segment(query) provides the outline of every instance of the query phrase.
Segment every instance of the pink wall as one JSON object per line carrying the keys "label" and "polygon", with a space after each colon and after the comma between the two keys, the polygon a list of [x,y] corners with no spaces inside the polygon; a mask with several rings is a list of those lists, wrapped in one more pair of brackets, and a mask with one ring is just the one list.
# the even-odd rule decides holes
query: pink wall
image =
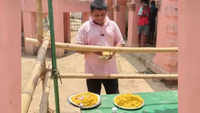
{"label": "pink wall", "polygon": [[[179,3],[180,8],[179,23],[179,93],[179,113],[199,113],[200,89],[199,81],[200,81],[199,71],[200,63],[200,54],[198,50],[200,39],[198,36],[199,35],[200,17],[199,13],[195,14],[193,13],[199,9],[200,0],[193,0],[192,2],[187,0],[180,0]],[[21,100],[20,96],[21,90],[21,65],[20,59],[21,51],[20,44],[21,46],[20,25],[20,2],[16,0],[15,1],[11,0],[0,0],[0,10],[1,14],[0,23],[0,50],[2,54],[0,56],[0,74],[2,75],[0,81],[0,89],[4,89],[1,93],[0,104],[2,113],[20,113],[21,106]]]}
{"label": "pink wall", "polygon": [[199,6],[200,2],[199,0],[191,0],[193,1],[187,0],[180,0],[179,3],[180,10],[179,11],[179,62],[179,109],[179,113],[200,113],[200,109],[199,105],[200,99],[200,71],[200,54],[199,50],[200,46],[199,41],[200,43],[199,31],[200,21],[200,13],[195,13],[197,14],[193,13],[200,10]]}
{"label": "pink wall", "polygon": [[20,0],[0,0],[0,15],[1,13],[0,22],[0,72],[1,76],[0,83],[0,87],[1,91],[0,96],[0,107],[1,113],[20,113],[21,111],[21,62],[20,58],[21,54],[21,26],[20,21],[21,23],[20,17],[21,19],[20,10]]}
{"label": "pink wall", "polygon": [[[88,9],[89,5],[88,2],[80,2],[80,0],[60,0],[56,1],[58,0],[53,0],[53,5],[55,10],[59,10],[58,9],[62,11],[63,12],[81,12],[79,11],[85,12],[89,11],[89,7]],[[35,3],[37,1],[33,0],[22,0],[22,5],[23,11],[28,12],[26,11],[30,12],[34,12],[36,10]],[[48,7],[47,0],[43,0],[43,10],[44,12],[48,12]]]}
{"label": "pink wall", "polygon": [[[162,0],[161,7],[158,14],[158,19],[157,38],[157,42],[156,46],[159,47],[177,47],[177,42],[178,36],[177,38],[178,33],[177,28],[178,27],[177,22],[178,17],[176,16],[178,15],[177,0]],[[154,63],[161,67],[164,70],[170,73],[176,73],[177,71],[177,64],[178,66],[177,58],[177,54],[175,53],[158,53],[155,58],[154,61]]]}
{"label": "pink wall", "polygon": [[[32,12],[24,12],[23,15],[23,23],[24,37],[36,37],[36,13]],[[34,54],[34,51],[35,45],[29,42],[25,41],[25,52],[29,54]]]}
{"label": "pink wall", "polygon": [[[53,0],[54,19],[55,38],[56,41],[59,42],[70,42],[70,34],[69,30],[70,30],[69,18],[68,18],[69,16],[66,18],[66,12],[88,12],[89,10],[89,2],[80,2],[80,0]],[[36,9],[35,0],[21,0],[22,2],[23,15],[24,27],[24,31],[25,37],[30,37],[34,38],[35,36],[35,32],[36,28],[35,24],[36,20],[34,15],[33,15]],[[35,45],[31,44],[32,43],[25,42],[25,47],[26,53],[28,53],[33,54],[35,49]],[[48,5],[47,0],[42,0],[44,14],[48,12]],[[64,50],[62,49],[57,49],[56,51],[56,55],[59,56],[63,56],[64,54]],[[63,20],[66,19],[67,19],[68,20]]]}

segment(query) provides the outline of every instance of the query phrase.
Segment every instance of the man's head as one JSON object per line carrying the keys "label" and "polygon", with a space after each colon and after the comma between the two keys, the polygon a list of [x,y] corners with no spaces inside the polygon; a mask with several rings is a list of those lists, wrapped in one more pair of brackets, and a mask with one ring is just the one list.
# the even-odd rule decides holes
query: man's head
{"label": "man's head", "polygon": [[151,1],[151,6],[155,6],[155,4],[156,6],[155,1]]}
{"label": "man's head", "polygon": [[105,0],[95,0],[91,3],[90,7],[91,13],[91,17],[92,15],[93,20],[96,24],[103,25],[104,23],[107,11],[107,6],[104,1]]}
{"label": "man's head", "polygon": [[142,3],[143,8],[145,9],[149,7],[148,2],[144,1]]}
{"label": "man's head", "polygon": [[148,3],[149,4],[147,0],[141,0],[141,1],[142,6],[146,7],[144,6],[148,7]]}

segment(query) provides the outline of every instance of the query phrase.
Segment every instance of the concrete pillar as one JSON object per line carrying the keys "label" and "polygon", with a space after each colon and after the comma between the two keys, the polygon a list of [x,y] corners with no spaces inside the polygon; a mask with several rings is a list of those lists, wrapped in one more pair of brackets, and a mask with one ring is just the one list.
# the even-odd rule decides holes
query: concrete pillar
{"label": "concrete pillar", "polygon": [[70,27],[70,14],[71,13],[67,12],[65,13],[64,14],[64,42],[66,43],[70,43],[71,41]]}
{"label": "concrete pillar", "polygon": [[1,91],[0,96],[0,106],[1,113],[20,113],[21,111],[21,0],[0,0],[0,15],[1,13],[0,22],[0,55],[0,72],[1,76],[0,83],[0,87]]}
{"label": "concrete pillar", "polygon": [[91,12],[82,12],[82,23],[83,23],[89,19],[90,13]]}
{"label": "concrete pillar", "polygon": [[127,13],[126,10],[127,12],[127,7],[126,6],[127,0],[115,0],[114,5],[114,20],[118,25],[120,29],[123,36],[125,37],[126,22],[127,18],[126,17]]}
{"label": "concrete pillar", "polygon": [[127,45],[130,46],[138,46],[138,26],[137,28],[138,24],[137,26],[138,21],[138,17],[137,15],[140,5],[140,0],[131,0],[127,3],[128,11],[128,40]]}
{"label": "concrete pillar", "polygon": [[138,46],[137,32],[137,28],[136,15],[137,17],[136,8],[136,3],[133,1],[127,3],[128,9],[128,39],[127,46]]}
{"label": "concrete pillar", "polygon": [[[178,20],[177,14],[178,16],[177,0],[170,0],[166,1],[161,1],[162,3],[158,15],[158,23],[157,34],[157,47],[177,47],[177,38],[178,40],[177,33],[178,35],[177,29],[178,25],[177,24],[177,18]],[[177,71],[177,53],[157,53],[154,59],[154,63],[161,67],[163,70],[169,73],[176,73]]]}
{"label": "concrete pillar", "polygon": [[187,1],[189,0],[178,0],[179,4],[179,12],[178,23],[179,27],[178,33],[179,33],[178,37],[179,43],[179,58],[178,56],[179,62],[178,70],[179,76],[179,90],[178,94],[179,94],[178,98],[179,102],[178,107],[179,112],[177,113],[198,113],[200,112],[199,105],[198,105],[200,101],[200,84],[199,86],[200,78],[200,73],[199,69],[200,65],[200,54],[199,50],[200,46],[199,41],[200,43],[199,31],[200,21],[200,14],[198,13],[195,14],[193,13],[200,10],[199,6],[200,2],[199,0]]}
{"label": "concrete pillar", "polygon": [[[54,11],[54,25],[55,39],[56,42],[64,42],[64,13],[58,11]],[[64,50],[62,49],[56,48],[56,56],[60,57],[64,55]]]}
{"label": "concrete pillar", "polygon": [[[36,14],[33,12],[23,12],[23,21],[24,33],[24,37],[35,38],[36,38]],[[28,54],[33,55],[36,51],[36,46],[33,44],[29,42],[26,42],[25,40],[25,53]]]}

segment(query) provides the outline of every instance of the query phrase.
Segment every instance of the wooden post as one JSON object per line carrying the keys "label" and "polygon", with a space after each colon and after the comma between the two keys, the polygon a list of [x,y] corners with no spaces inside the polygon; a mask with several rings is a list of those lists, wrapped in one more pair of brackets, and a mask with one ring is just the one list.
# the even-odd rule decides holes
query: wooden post
{"label": "wooden post", "polygon": [[43,82],[42,87],[42,94],[40,106],[40,113],[48,113],[48,105],[49,105],[48,101],[50,89],[50,83],[51,85],[50,81],[51,83],[50,79],[51,73],[49,70],[47,73],[46,71],[45,77],[42,82]]}
{"label": "wooden post", "polygon": [[22,113],[27,113],[31,102],[32,100],[32,95],[33,95],[39,79],[41,74],[44,70],[44,64],[47,50],[49,43],[49,39],[44,38],[43,40],[44,40],[38,52],[38,55],[36,60],[35,65],[34,67],[30,78],[27,82],[27,83],[24,88],[22,92]]}
{"label": "wooden post", "polygon": [[39,41],[42,42],[43,34],[43,17],[42,4],[42,0],[36,0],[36,25],[37,29],[36,36]]}

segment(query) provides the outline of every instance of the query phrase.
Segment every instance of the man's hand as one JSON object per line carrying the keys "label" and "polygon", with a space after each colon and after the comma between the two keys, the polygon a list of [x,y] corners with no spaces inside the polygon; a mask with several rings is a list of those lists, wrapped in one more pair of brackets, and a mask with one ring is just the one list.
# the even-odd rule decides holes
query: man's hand
{"label": "man's hand", "polygon": [[113,58],[113,57],[116,53],[117,52],[112,52],[112,53],[107,60],[109,60]]}
{"label": "man's hand", "polygon": [[86,54],[91,52],[83,51],[85,52],[81,51],[75,51],[81,54]]}
{"label": "man's hand", "polygon": [[114,52],[105,51],[101,53],[103,54],[100,56],[99,57],[104,60],[108,60],[112,59],[113,55],[114,57]]}
{"label": "man's hand", "polygon": [[97,55],[102,56],[102,52],[93,52]]}

